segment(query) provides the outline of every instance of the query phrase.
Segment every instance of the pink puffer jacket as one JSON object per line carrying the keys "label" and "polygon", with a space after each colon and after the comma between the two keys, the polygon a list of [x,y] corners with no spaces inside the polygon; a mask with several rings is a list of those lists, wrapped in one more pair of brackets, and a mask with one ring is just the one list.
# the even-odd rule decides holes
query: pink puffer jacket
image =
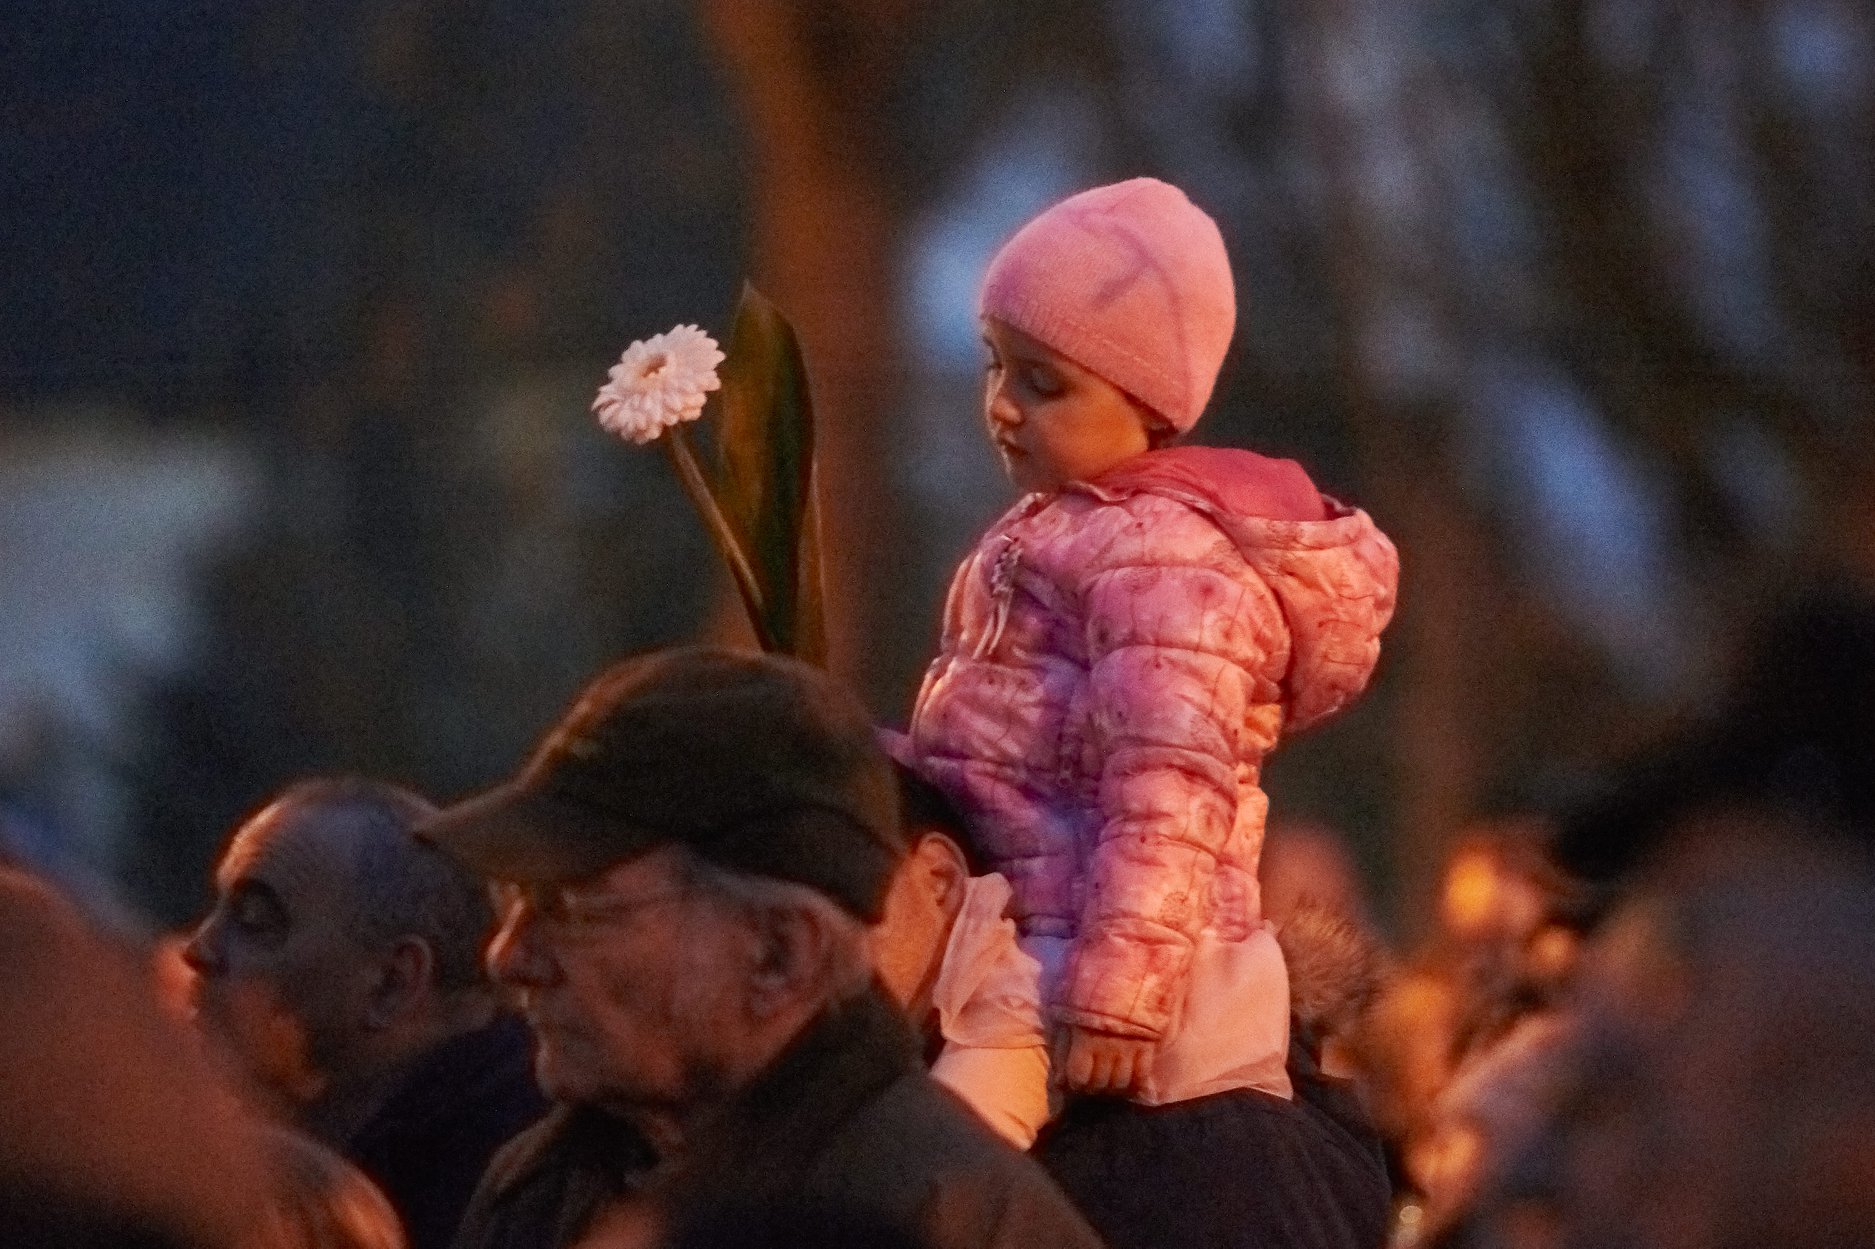
{"label": "pink puffer jacket", "polygon": [[1195,447],[1147,453],[1096,481],[1024,499],[992,527],[959,570],[947,601],[940,653],[928,673],[913,717],[910,747],[916,767],[952,796],[1015,893],[1014,914],[1024,934],[1073,938],[1073,952],[1051,1009],[1058,1020],[1111,1033],[1158,1039],[1179,1010],[1193,942],[1209,926],[1227,940],[1248,934],[1262,919],[1256,874],[1268,802],[1259,786],[1261,764],[1283,731],[1315,723],[1346,705],[1365,687],[1394,604],[1398,556],[1367,515],[1318,495],[1297,466],[1245,452]]}

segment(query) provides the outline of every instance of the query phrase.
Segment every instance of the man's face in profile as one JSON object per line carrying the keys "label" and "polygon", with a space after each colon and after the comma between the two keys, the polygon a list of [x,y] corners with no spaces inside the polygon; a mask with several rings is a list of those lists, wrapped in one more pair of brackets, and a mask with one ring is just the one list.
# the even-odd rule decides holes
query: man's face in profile
{"label": "man's face in profile", "polygon": [[187,945],[184,957],[195,974],[192,998],[197,1018],[258,1084],[293,1106],[319,1098],[360,1027],[371,976],[371,958],[353,932],[354,900],[349,878],[350,829],[315,810],[275,803],[240,829],[216,871],[216,902]]}
{"label": "man's face in profile", "polygon": [[670,850],[659,850],[610,868],[591,878],[555,886],[501,888],[499,928],[487,951],[490,976],[517,998],[536,1036],[536,1077],[543,1090],[559,1101],[628,1108],[647,1105],[682,1105],[719,1080],[722,1048],[735,1045],[743,1025],[742,990],[760,953],[759,933],[734,909],[713,900],[686,880]]}

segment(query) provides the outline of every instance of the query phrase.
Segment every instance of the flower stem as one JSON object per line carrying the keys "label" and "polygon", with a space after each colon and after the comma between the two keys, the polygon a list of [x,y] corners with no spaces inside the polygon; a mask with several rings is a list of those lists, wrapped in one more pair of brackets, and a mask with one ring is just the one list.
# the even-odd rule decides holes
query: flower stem
{"label": "flower stem", "polygon": [[715,545],[729,567],[762,649],[773,652],[778,648],[768,626],[761,589],[753,570],[727,518],[721,510],[699,466],[683,424],[669,428],[661,439],[677,472],[679,480],[705,524]]}

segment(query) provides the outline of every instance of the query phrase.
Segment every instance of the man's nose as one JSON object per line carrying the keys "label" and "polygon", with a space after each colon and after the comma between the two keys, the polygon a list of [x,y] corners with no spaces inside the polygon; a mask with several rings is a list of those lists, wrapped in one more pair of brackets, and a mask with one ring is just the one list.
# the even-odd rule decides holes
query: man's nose
{"label": "man's nose", "polygon": [[206,920],[195,929],[182,949],[181,956],[187,967],[198,975],[209,976],[220,974],[224,966],[217,942],[213,939],[212,920]]}
{"label": "man's nose", "polygon": [[525,914],[525,905],[515,905],[505,914],[485,953],[485,963],[490,978],[498,984],[520,988],[536,988],[548,983],[553,977],[553,962],[539,947],[531,920]]}

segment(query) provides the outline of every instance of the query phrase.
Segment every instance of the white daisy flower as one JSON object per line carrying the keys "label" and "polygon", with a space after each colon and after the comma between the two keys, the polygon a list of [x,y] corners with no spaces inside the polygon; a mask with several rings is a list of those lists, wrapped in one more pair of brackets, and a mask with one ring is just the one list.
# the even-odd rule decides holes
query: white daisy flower
{"label": "white daisy flower", "polygon": [[716,369],[726,358],[715,340],[694,325],[679,325],[670,331],[630,344],[597,393],[592,408],[604,428],[639,445],[649,444],[670,427],[699,418],[708,393],[721,387]]}

